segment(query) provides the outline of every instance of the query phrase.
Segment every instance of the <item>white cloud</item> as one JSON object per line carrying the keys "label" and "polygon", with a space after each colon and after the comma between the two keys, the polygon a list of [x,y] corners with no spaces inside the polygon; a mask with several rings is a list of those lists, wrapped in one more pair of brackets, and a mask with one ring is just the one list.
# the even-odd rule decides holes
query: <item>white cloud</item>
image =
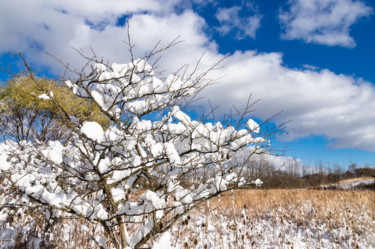
{"label": "white cloud", "polygon": [[[253,155],[254,147],[247,147],[242,151],[236,154],[233,159],[235,163],[241,165],[250,164],[256,172],[258,169],[261,173],[268,170],[286,172],[295,174],[300,175],[317,173],[318,169],[317,167],[309,165],[304,165],[300,159],[287,156],[270,154],[266,153],[254,154]],[[251,156],[249,159],[249,154]]]}
{"label": "white cloud", "polygon": [[215,4],[215,5],[217,4],[217,0],[193,0],[194,3],[201,5]]}
{"label": "white cloud", "polygon": [[[151,0],[142,1],[140,4],[134,4],[134,1],[119,1],[113,0],[104,2],[99,0],[91,1],[86,0],[82,1],[76,1],[72,0],[64,1],[52,1],[41,0],[31,1],[15,0],[13,1],[0,1],[0,31],[1,37],[6,37],[0,44],[0,53],[11,51],[17,51],[25,52],[32,62],[44,63],[46,65],[50,64],[51,58],[40,52],[48,51],[64,61],[69,61],[76,65],[82,63],[82,59],[71,56],[74,53],[71,47],[80,48],[86,48],[90,46],[100,44],[106,40],[107,46],[111,37],[105,36],[103,38],[97,37],[100,31],[90,28],[89,22],[93,25],[106,24],[102,28],[102,32],[107,34],[111,32],[113,49],[119,48],[125,37],[124,30],[115,26],[118,17],[130,11],[153,11],[157,10],[161,7],[157,1]],[[114,47],[113,43],[117,43]]]}
{"label": "white cloud", "polygon": [[[130,0],[120,1],[113,0],[104,2],[99,0],[87,4],[87,1],[67,1],[51,2],[47,0],[38,0],[32,3],[28,1],[16,0],[12,1],[0,1],[0,37],[7,37],[0,44],[0,53],[5,53],[9,51],[24,52],[31,62],[50,66],[54,73],[63,69],[43,51],[49,52],[62,61],[67,62],[74,68],[79,68],[85,61],[72,48],[89,52],[92,47],[97,55],[106,59],[110,62],[129,60],[128,49],[124,43],[127,38],[126,27],[116,26],[117,18],[130,12],[131,16],[131,31],[135,45],[135,51],[139,51],[138,56],[143,56],[145,51],[151,49],[160,40],[165,44],[180,36],[180,40],[184,40],[184,46],[170,49],[167,53],[178,53],[185,56],[187,60],[182,60],[180,56],[176,57],[175,65],[176,69],[182,64],[191,62],[200,56],[206,48],[215,50],[215,44],[209,41],[208,37],[203,33],[202,28],[205,24],[204,19],[190,11],[185,11],[179,15],[171,13],[173,7],[180,4],[180,0],[160,0],[134,1]],[[19,8],[22,4],[23,8]]]}
{"label": "white cloud", "polygon": [[233,103],[239,106],[244,105],[246,97],[253,92],[253,100],[262,99],[257,105],[255,115],[265,119],[280,111],[284,111],[282,115],[277,118],[277,122],[292,120],[288,125],[289,135],[282,137],[285,141],[315,135],[327,136],[332,142],[331,146],[339,148],[349,147],[375,151],[375,134],[373,126],[375,119],[375,114],[373,110],[375,106],[375,89],[371,84],[364,82],[360,79],[355,79],[349,76],[339,75],[327,70],[318,71],[309,69],[305,70],[296,70],[282,66],[282,56],[277,53],[270,53],[258,54],[252,51],[242,52],[237,52],[228,58],[221,73],[227,76],[221,80],[222,84],[217,86],[208,93],[212,103],[218,104],[223,103]]}
{"label": "white cloud", "polygon": [[[216,14],[216,17],[219,21],[221,25],[217,29],[222,35],[226,35],[231,31],[235,30],[236,38],[239,39],[243,39],[247,37],[255,38],[256,32],[260,26],[261,16],[253,11],[251,6],[243,5],[245,6],[233,6],[229,8],[219,8]],[[243,8],[247,8],[247,9],[251,10],[252,15],[247,14],[247,15],[239,13]]]}
{"label": "white cloud", "polygon": [[[204,33],[206,22],[191,10],[176,14],[164,11],[173,8],[174,1],[170,1],[170,6],[163,6],[158,1],[149,1],[148,5],[136,5],[134,1],[123,1],[130,6],[112,4],[104,7],[102,13],[99,8],[91,7],[87,10],[71,1],[62,6],[48,0],[39,0],[32,3],[25,1],[0,1],[0,37],[7,37],[0,44],[0,53],[12,50],[24,52],[28,60],[35,65],[50,67],[53,73],[62,72],[64,68],[44,53],[44,49],[74,67],[80,68],[83,64],[83,59],[74,52],[71,46],[88,51],[90,47],[110,62],[127,62],[129,58],[126,47],[123,42],[126,38],[126,28],[116,26],[117,17],[126,14],[127,9],[134,10],[131,20],[131,32],[136,52],[135,56],[141,56],[159,40],[166,44],[178,36],[185,42],[166,51],[160,61],[160,68],[173,71],[186,63],[193,65],[204,51],[207,51],[200,67],[204,68],[220,59],[223,55],[218,53],[217,44]],[[249,94],[253,93],[254,99],[263,99],[256,106],[257,110],[254,114],[260,118],[267,118],[280,111],[285,111],[275,122],[280,122],[292,119],[288,127],[290,135],[283,139],[294,139],[314,135],[322,135],[332,139],[333,146],[358,148],[375,151],[375,134],[373,126],[375,122],[375,88],[367,83],[349,76],[339,75],[327,70],[318,71],[311,67],[305,70],[296,70],[283,66],[282,56],[278,53],[257,53],[252,51],[230,54],[222,65],[223,69],[211,73],[210,77],[214,78],[226,75],[219,84],[209,88],[203,94],[211,99],[212,104],[221,104],[223,113],[234,104],[238,106],[245,103]],[[97,24],[105,20],[105,28],[95,29],[88,25],[87,20]],[[39,44],[39,48],[32,48],[30,41],[34,41],[34,47]],[[24,8],[18,8],[22,2]]]}
{"label": "white cloud", "polygon": [[279,16],[284,32],[281,37],[288,40],[301,39],[308,43],[314,43],[332,46],[354,47],[356,44],[354,40],[349,33],[351,26],[362,17],[368,16],[372,13],[372,9],[360,1],[350,0],[289,0],[289,10],[280,12]]}

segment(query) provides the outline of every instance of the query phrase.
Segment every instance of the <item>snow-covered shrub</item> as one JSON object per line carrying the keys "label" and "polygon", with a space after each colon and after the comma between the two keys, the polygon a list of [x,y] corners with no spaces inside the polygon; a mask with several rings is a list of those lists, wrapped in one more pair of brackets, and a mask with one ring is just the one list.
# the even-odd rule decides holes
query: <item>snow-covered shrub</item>
{"label": "snow-covered shrub", "polygon": [[[181,107],[188,102],[204,87],[211,82],[205,79],[207,72],[184,77],[173,74],[161,79],[157,77],[153,67],[148,63],[149,56],[124,64],[114,64],[110,66],[96,60],[89,61],[90,71],[82,70],[75,79],[64,82],[77,96],[93,100],[102,112],[111,121],[111,125],[106,129],[96,122],[92,121],[79,122],[77,118],[69,115],[65,111],[65,122],[71,130],[71,136],[64,141],[4,141],[0,146],[0,169],[7,185],[22,195],[21,200],[29,206],[42,206],[49,210],[46,218],[63,217],[78,217],[101,226],[105,236],[93,238],[103,248],[131,248],[143,245],[157,234],[166,232],[182,217],[201,203],[226,191],[260,182],[246,183],[242,176],[241,165],[231,163],[231,157],[240,152],[249,145],[259,148],[268,145],[267,136],[259,133],[259,125],[252,120],[241,119],[235,125],[193,120]],[[47,92],[42,96],[45,101],[52,101],[64,114],[64,109],[53,96],[53,92]]]}

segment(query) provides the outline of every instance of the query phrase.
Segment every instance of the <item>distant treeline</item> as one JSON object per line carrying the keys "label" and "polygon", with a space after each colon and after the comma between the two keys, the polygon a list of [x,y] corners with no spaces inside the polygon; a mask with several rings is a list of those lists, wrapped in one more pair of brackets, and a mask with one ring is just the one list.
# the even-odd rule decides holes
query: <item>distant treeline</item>
{"label": "distant treeline", "polygon": [[350,170],[344,171],[332,172],[328,173],[324,171],[312,174],[307,174],[302,176],[292,172],[280,171],[272,172],[272,174],[261,174],[257,176],[263,181],[262,188],[298,188],[315,187],[320,185],[331,184],[336,183],[342,180],[354,178],[359,177],[375,177],[375,168],[353,168]]}

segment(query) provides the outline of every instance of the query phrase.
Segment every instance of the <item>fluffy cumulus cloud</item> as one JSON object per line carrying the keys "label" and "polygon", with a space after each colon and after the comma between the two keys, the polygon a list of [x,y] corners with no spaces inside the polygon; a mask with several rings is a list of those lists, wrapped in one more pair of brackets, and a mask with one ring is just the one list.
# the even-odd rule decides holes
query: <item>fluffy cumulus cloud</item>
{"label": "fluffy cumulus cloud", "polygon": [[233,158],[234,162],[240,164],[249,164],[253,166],[257,171],[257,169],[261,171],[267,169],[271,169],[275,171],[289,172],[301,175],[306,174],[312,174],[317,172],[317,168],[313,166],[307,165],[303,165],[301,159],[294,158],[287,156],[267,154],[268,153],[260,154],[253,154],[249,160],[248,156],[254,151],[254,147],[249,146],[244,150],[237,154],[235,158]]}
{"label": "fluffy cumulus cloud", "polygon": [[122,1],[112,0],[103,2],[98,0],[90,1],[86,0],[78,1],[71,0],[50,2],[45,0],[37,0],[32,2],[20,0],[12,1],[0,1],[1,12],[0,21],[0,33],[6,35],[7,39],[3,39],[0,48],[1,52],[10,48],[24,49],[28,46],[32,47],[32,43],[38,43],[40,47],[47,47],[51,41],[47,39],[60,38],[52,41],[63,40],[56,45],[60,47],[67,41],[73,37],[78,35],[81,27],[91,23],[93,27],[97,25],[106,24],[105,26],[115,23],[119,15],[125,14],[129,11],[137,11],[156,10],[160,7],[156,1],[152,0],[142,1],[134,5],[134,1]]}
{"label": "fluffy cumulus cloud", "polygon": [[289,9],[281,11],[279,16],[284,32],[281,38],[288,39],[300,39],[309,43],[313,43],[334,46],[354,47],[356,44],[354,40],[349,34],[351,26],[362,17],[368,16],[374,11],[362,2],[357,0],[289,0]]}
{"label": "fluffy cumulus cloud", "polygon": [[[113,0],[104,2],[99,0],[89,1],[59,1],[51,3],[47,0],[38,0],[32,3],[28,1],[17,0],[13,1],[0,1],[0,37],[7,37],[0,45],[0,53],[7,53],[8,51],[23,52],[30,62],[41,65],[48,65],[54,74],[60,72],[63,68],[46,53],[47,52],[62,61],[68,63],[73,68],[80,68],[85,60],[73,48],[89,55],[92,48],[98,56],[105,58],[110,62],[126,61],[130,59],[128,48],[124,43],[127,39],[127,31],[125,25],[119,25],[118,20],[129,13],[131,17],[131,28],[132,41],[135,45],[135,56],[143,56],[145,51],[151,50],[158,41],[164,46],[178,37],[180,41],[184,40],[184,46],[167,50],[164,56],[173,61],[171,71],[175,70],[185,63],[191,63],[203,53],[203,49],[215,50],[216,43],[210,43],[202,28],[205,24],[203,19],[188,9],[179,14],[174,14],[173,9],[182,4],[179,0],[148,0],[139,2],[128,0],[123,1]],[[174,57],[167,55],[177,53],[181,56]],[[160,66],[169,66],[167,62]],[[22,4],[23,8],[19,8]]]}
{"label": "fluffy cumulus cloud", "polygon": [[221,35],[225,35],[230,33],[234,31],[236,39],[242,39],[248,37],[255,38],[256,32],[260,26],[261,16],[256,11],[252,3],[248,3],[241,6],[234,6],[227,8],[219,8],[216,14],[217,19],[221,25],[217,29]]}
{"label": "fluffy cumulus cloud", "polygon": [[222,84],[217,85],[208,95],[214,104],[231,103],[241,106],[252,91],[254,100],[262,99],[257,105],[255,115],[264,119],[282,110],[283,114],[276,118],[277,122],[292,120],[288,125],[289,134],[281,138],[291,140],[312,135],[319,135],[329,137],[332,142],[331,146],[339,148],[349,147],[375,151],[375,134],[372,129],[375,121],[375,114],[372,110],[375,106],[375,89],[371,84],[348,76],[336,74],[328,70],[314,70],[310,69],[302,70],[291,69],[283,66],[282,56],[278,53],[258,53],[250,51],[247,52],[237,52],[228,58],[221,73],[227,76],[222,79]]}
{"label": "fluffy cumulus cloud", "polygon": [[[159,65],[160,69],[176,70],[186,63],[193,65],[205,50],[206,52],[199,68],[206,68],[224,56],[218,52],[217,45],[204,31],[207,25],[204,19],[190,9],[177,13],[173,13],[174,7],[179,2],[174,0],[166,1],[149,0],[145,1],[108,1],[104,4],[97,0],[98,6],[82,1],[60,1],[38,0],[34,2],[15,0],[13,1],[0,1],[0,37],[7,37],[0,44],[0,54],[9,51],[22,51],[31,63],[37,66],[48,66],[53,73],[61,73],[64,69],[43,51],[47,51],[74,67],[80,68],[84,61],[71,47],[88,51],[91,46],[98,55],[111,62],[127,63],[129,57],[127,48],[123,42],[126,38],[126,27],[117,25],[119,17],[131,12],[131,33],[136,57],[144,55],[145,51],[152,49],[153,45],[160,40],[164,45],[179,36],[184,42],[164,52]],[[292,119],[288,126],[290,136],[283,139],[294,139],[314,135],[322,135],[332,139],[333,146],[358,148],[375,151],[375,135],[373,131],[375,120],[375,91],[372,85],[349,76],[336,74],[328,70],[317,70],[313,68],[302,70],[293,69],[283,66],[282,56],[278,53],[259,53],[252,51],[231,53],[222,64],[223,68],[208,75],[213,78],[223,77],[220,84],[212,86],[202,93],[215,105],[221,105],[221,111],[225,112],[233,105],[240,106],[245,103],[250,93],[253,93],[253,98],[262,100],[256,106],[255,116],[265,119],[282,110],[283,114],[274,121],[281,122]]]}
{"label": "fluffy cumulus cloud", "polygon": [[[104,52],[103,56],[108,55],[105,51],[111,46],[113,50],[124,50],[122,41],[126,38],[124,28],[116,26],[118,18],[128,12],[135,13],[145,11],[158,11],[162,9],[160,3],[154,0],[147,0],[136,3],[133,1],[121,1],[115,0],[105,1],[95,0],[91,1],[87,0],[79,1],[72,0],[62,1],[52,1],[41,0],[31,1],[15,0],[13,1],[0,1],[0,31],[1,37],[7,37],[0,43],[0,53],[4,53],[10,51],[20,51],[25,53],[31,62],[43,63],[47,65],[51,64],[51,57],[46,55],[44,51],[49,52],[61,60],[72,62],[72,66],[82,65],[82,58],[75,56],[72,47],[78,49],[91,47],[91,45],[98,49],[98,52]],[[104,51],[102,47],[107,47]]]}

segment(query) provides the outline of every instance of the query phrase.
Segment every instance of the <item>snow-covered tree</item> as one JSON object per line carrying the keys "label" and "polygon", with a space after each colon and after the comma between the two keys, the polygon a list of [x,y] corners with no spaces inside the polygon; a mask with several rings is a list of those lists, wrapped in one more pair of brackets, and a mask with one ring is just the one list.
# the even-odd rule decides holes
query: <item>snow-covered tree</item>
{"label": "snow-covered tree", "polygon": [[226,191],[246,186],[255,182],[246,182],[242,176],[244,166],[230,162],[232,157],[250,145],[262,152],[269,142],[267,137],[269,133],[260,133],[260,127],[253,119],[245,120],[245,115],[225,125],[211,120],[194,120],[188,115],[189,111],[187,107],[196,94],[210,83],[206,78],[208,72],[216,67],[216,65],[204,72],[197,70],[187,76],[175,74],[160,78],[150,62],[155,51],[140,59],[133,59],[128,63],[107,65],[94,57],[89,60],[86,68],[80,70],[75,80],[66,80],[65,83],[76,96],[92,100],[112,123],[107,129],[94,121],[81,121],[67,112],[51,90],[42,94],[38,98],[53,103],[62,112],[67,126],[71,129],[71,136],[62,143],[58,140],[52,141],[27,140],[17,141],[8,140],[0,143],[0,170],[10,191],[14,190],[22,195],[21,205],[28,201],[28,206],[37,205],[47,207],[48,217],[79,217],[101,226],[106,236],[94,238],[101,248],[131,248],[138,247],[146,243],[155,235],[167,231],[177,221],[201,203]]}

